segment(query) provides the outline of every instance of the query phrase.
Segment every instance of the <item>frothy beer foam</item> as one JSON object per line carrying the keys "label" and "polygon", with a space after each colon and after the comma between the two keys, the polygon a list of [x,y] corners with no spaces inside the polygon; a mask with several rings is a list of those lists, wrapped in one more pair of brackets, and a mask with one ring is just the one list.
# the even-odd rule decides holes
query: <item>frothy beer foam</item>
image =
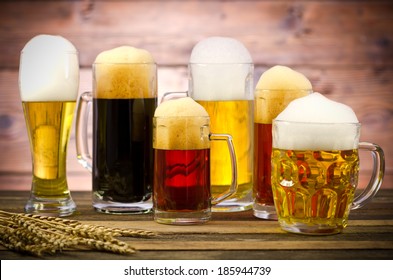
{"label": "frothy beer foam", "polygon": [[294,99],[307,95],[312,92],[312,84],[303,74],[285,66],[276,65],[263,73],[258,81],[255,92],[256,101],[257,103],[255,107],[255,122],[258,123],[270,124],[275,117]]}
{"label": "frothy beer foam", "polygon": [[155,149],[174,150],[186,150],[205,149],[210,147],[208,135],[209,116],[207,112],[204,108],[189,97],[185,97],[166,101],[160,104],[156,109],[154,117],[156,122],[155,127],[155,132],[153,136],[153,146]]}
{"label": "frothy beer foam", "polygon": [[95,97],[108,99],[147,98],[155,98],[157,93],[156,69],[154,60],[152,56],[147,50],[135,48],[130,46],[121,46],[101,53],[95,58],[94,68],[95,80],[96,84]]}
{"label": "frothy beer foam", "polygon": [[194,47],[191,54],[189,62],[190,79],[189,79],[191,94],[194,99],[206,101],[217,100],[236,100],[253,99],[252,86],[249,88],[245,88],[249,81],[253,84],[253,62],[250,53],[242,43],[232,38],[224,37],[209,37],[197,43]]}
{"label": "frothy beer foam", "polygon": [[[330,100],[319,93],[315,92],[307,96],[295,100],[290,103],[284,111],[279,114],[275,120],[273,130],[273,147],[282,149],[305,150],[344,150],[357,149],[359,140],[359,134],[360,125],[354,111],[347,105]],[[279,121],[287,121],[291,124]]]}
{"label": "frothy beer foam", "polygon": [[77,51],[73,44],[66,39],[60,36],[48,35],[43,34],[34,37],[24,46],[21,55],[19,74],[19,82],[20,94],[22,101],[73,101],[77,99],[79,84],[79,65]]}
{"label": "frothy beer foam", "polygon": [[312,89],[311,83],[303,74],[292,69],[286,66],[276,65],[263,73],[260,78],[258,82],[256,87],[257,89],[280,90],[310,89]]}

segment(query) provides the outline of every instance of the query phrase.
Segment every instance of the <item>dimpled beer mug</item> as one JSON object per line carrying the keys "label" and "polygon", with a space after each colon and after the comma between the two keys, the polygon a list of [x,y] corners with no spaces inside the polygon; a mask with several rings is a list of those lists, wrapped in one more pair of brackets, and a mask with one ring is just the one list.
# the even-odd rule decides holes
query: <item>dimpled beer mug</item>
{"label": "dimpled beer mug", "polygon": [[[93,200],[93,207],[99,212],[117,214],[128,214],[147,213],[151,211],[152,205],[151,197],[153,184],[153,152],[152,143],[153,117],[157,101],[157,73],[156,65],[150,53],[145,50],[126,46],[122,46],[117,48],[102,52],[97,57],[93,65],[93,93],[88,92],[81,95],[77,110],[76,136],[77,148],[77,155],[80,163],[92,172]],[[93,159],[90,155],[87,140],[87,122],[89,114],[89,106],[92,102],[93,108]]]}
{"label": "dimpled beer mug", "polygon": [[[314,93],[308,96],[300,98],[290,103],[286,109],[273,121],[272,175],[271,175],[273,195],[279,223],[284,230],[295,233],[315,235],[333,234],[341,232],[347,225],[350,210],[359,208],[368,203],[377,192],[381,185],[384,173],[384,155],[382,150],[378,145],[366,142],[359,142],[360,134],[360,124],[351,108],[343,104],[332,101],[318,93]],[[368,184],[359,195],[355,196],[359,174],[359,150],[366,150],[371,152],[373,157],[373,173]]]}
{"label": "dimpled beer mug", "polygon": [[[154,208],[154,220],[159,223],[167,224],[184,225],[198,224],[206,222],[211,219],[211,205],[219,202],[233,194],[236,190],[237,175],[236,166],[236,159],[231,136],[226,134],[216,134],[210,133],[209,125],[210,119],[205,109],[189,97],[166,101],[160,104],[155,112],[153,132],[153,143],[155,160],[154,167],[154,192],[153,196]],[[231,183],[229,188],[222,193],[212,198],[210,176],[210,144],[211,140],[219,140],[227,143],[231,160],[231,167],[227,172],[231,174]]]}
{"label": "dimpled beer mug", "polygon": [[265,219],[277,219],[272,193],[271,180],[271,163],[272,141],[272,120],[293,100],[311,93],[312,89],[311,83],[304,75],[285,66],[278,65],[269,69],[262,74],[256,86],[255,93],[254,136],[254,183],[253,196],[254,198],[253,211],[254,216]]}
{"label": "dimpled beer mug", "polygon": [[25,212],[53,216],[65,216],[70,215],[75,211],[76,206],[70,194],[67,182],[66,169],[66,161],[67,149],[78,91],[79,83],[79,73],[78,52],[72,44],[63,37],[50,35],[38,35],[30,40],[25,46],[21,53],[19,76],[19,86],[29,140],[32,159],[32,171],[33,175],[30,198],[25,206]]}
{"label": "dimpled beer mug", "polygon": [[[209,114],[211,130],[232,135],[237,161],[238,187],[236,193],[214,206],[212,211],[219,212],[232,212],[248,210],[252,208],[253,162],[253,117],[254,113],[253,76],[254,67],[251,56],[243,44],[233,38],[219,37],[210,37],[197,43],[192,51],[189,63],[189,96],[203,106]],[[232,164],[224,142],[211,142],[211,172],[212,194],[216,195],[229,188],[231,181],[231,174],[227,172]]]}

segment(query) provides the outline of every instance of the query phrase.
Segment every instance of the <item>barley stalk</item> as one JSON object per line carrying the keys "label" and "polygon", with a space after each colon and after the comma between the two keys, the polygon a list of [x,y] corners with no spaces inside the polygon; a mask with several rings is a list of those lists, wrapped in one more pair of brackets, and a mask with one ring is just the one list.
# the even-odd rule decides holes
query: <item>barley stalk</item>
{"label": "barley stalk", "polygon": [[29,214],[12,213],[0,210],[0,244],[11,250],[27,253],[38,256],[42,256],[45,254],[54,254],[65,249],[71,249],[84,248],[123,254],[135,253],[135,249],[128,244],[115,238],[116,237],[151,237],[156,235],[150,231],[129,229],[113,228],[102,226],[84,224],[78,221],[55,217],[51,217]]}

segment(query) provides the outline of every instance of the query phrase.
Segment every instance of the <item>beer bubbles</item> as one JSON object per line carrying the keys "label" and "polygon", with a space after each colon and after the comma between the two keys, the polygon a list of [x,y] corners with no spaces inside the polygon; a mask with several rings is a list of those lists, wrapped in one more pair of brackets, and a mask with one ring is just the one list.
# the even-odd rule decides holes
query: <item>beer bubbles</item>
{"label": "beer bubbles", "polygon": [[189,82],[193,84],[189,88],[194,99],[199,100],[244,100],[245,89],[247,96],[252,96],[252,88],[245,88],[245,81],[253,78],[249,68],[253,62],[250,53],[242,43],[232,38],[222,37],[209,37],[196,44],[193,49],[189,60],[192,75]]}
{"label": "beer bubbles", "polygon": [[204,127],[209,116],[205,109],[195,101],[189,97],[188,97],[165,101],[157,107],[154,116],[162,119],[156,121],[165,123],[165,126],[160,126],[158,122],[155,131],[157,135],[153,135],[153,147],[157,149],[172,150],[199,149],[210,148],[207,130],[210,129],[206,125],[206,131],[201,131],[200,127]]}
{"label": "beer bubbles", "polygon": [[[352,126],[359,123],[354,111],[347,105],[330,100],[319,93],[316,92],[306,96],[295,100],[290,103],[284,111],[279,114],[275,120],[296,123],[297,125],[288,126],[280,125],[278,129],[289,130],[284,133],[292,137],[282,137],[278,140],[273,133],[273,147],[281,149],[312,150],[347,150],[357,148],[359,138],[354,144],[353,135],[357,134],[354,130],[359,130],[361,125]],[[329,125],[319,125],[321,124],[331,124]]]}
{"label": "beer bubbles", "polygon": [[129,98],[153,98],[152,94],[156,94],[156,68],[150,65],[155,63],[151,54],[146,50],[128,46],[122,46],[102,52],[96,57],[94,65],[95,69],[95,78],[97,82],[96,94],[98,98],[116,98],[120,99]]}
{"label": "beer bubbles", "polygon": [[22,51],[19,72],[19,80],[20,94],[22,101],[75,101],[77,97],[79,84],[79,67],[77,51],[73,44],[66,39],[60,36],[48,35],[43,34],[34,37],[25,45]]}

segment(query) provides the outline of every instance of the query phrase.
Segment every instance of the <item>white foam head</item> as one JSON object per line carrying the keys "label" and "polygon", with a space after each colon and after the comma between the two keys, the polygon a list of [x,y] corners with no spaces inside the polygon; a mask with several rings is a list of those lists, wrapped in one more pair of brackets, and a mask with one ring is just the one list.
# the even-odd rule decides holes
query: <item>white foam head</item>
{"label": "white foam head", "polygon": [[292,69],[286,66],[276,65],[265,71],[261,76],[257,84],[255,91],[255,113],[254,118],[256,123],[261,123],[270,124],[275,117],[293,100],[306,95],[312,92],[312,87],[311,83],[303,74]]}
{"label": "white foam head", "polygon": [[207,112],[204,108],[189,97],[174,99],[163,102],[157,107],[154,115],[155,117],[155,129],[153,137],[153,147],[156,149],[177,150],[205,149],[210,147],[210,143],[208,138],[209,132],[209,116]]}
{"label": "white foam head", "polygon": [[154,116],[157,117],[210,117],[204,107],[199,104],[189,97],[185,97],[183,98],[174,99],[163,102],[156,108]]}
{"label": "white foam head", "polygon": [[298,89],[303,90],[312,90],[312,86],[310,81],[301,73],[290,68],[286,66],[277,65],[270,68],[262,74],[257,84],[256,88],[264,90],[294,90]]}
{"label": "white foam head", "polygon": [[276,118],[273,123],[273,147],[283,149],[306,150],[343,150],[356,149],[358,145],[360,133],[360,124],[353,110],[347,105],[330,100],[319,93],[315,92],[307,96],[292,101]]}
{"label": "white foam head", "polygon": [[71,101],[76,100],[78,94],[79,82],[79,70],[78,53],[73,44],[66,39],[60,36],[48,35],[38,35],[30,40],[22,50],[19,73],[19,82],[20,94],[22,101]]}
{"label": "white foam head", "polygon": [[94,96],[99,98],[122,99],[132,98],[136,99],[149,98],[155,98],[157,94],[157,89],[156,66],[152,55],[146,50],[128,46],[122,46],[101,52],[96,58],[94,64],[95,86]]}
{"label": "white foam head", "polygon": [[189,69],[190,73],[189,82],[189,88],[191,96],[195,99],[204,101],[213,100],[253,100],[253,62],[250,54],[246,47],[240,42],[232,38],[224,37],[209,37],[197,43],[194,47],[191,54],[189,62]]}

